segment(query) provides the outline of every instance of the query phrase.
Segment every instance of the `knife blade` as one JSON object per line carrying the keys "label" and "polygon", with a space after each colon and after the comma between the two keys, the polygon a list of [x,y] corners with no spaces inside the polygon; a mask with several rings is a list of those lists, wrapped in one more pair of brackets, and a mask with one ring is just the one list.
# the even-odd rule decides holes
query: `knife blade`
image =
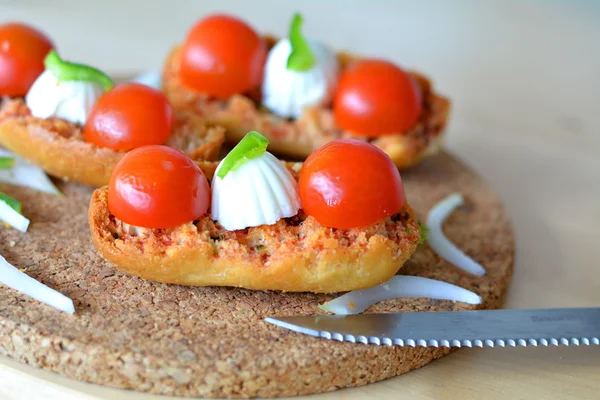
{"label": "knife blade", "polygon": [[409,312],[389,314],[332,315],[322,316],[300,316],[265,318],[266,322],[297,332],[322,338],[363,344],[434,347],[484,347],[570,345],[600,345],[600,308],[561,308],[559,309],[523,309],[444,312]]}

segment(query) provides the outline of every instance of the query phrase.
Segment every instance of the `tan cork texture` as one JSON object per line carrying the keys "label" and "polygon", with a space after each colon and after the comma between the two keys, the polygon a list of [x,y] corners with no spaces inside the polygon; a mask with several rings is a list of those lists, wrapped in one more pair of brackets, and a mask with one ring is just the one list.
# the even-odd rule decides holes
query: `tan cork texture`
{"label": "tan cork texture", "polygon": [[[37,367],[48,369],[82,381],[161,394],[207,397],[268,397],[317,393],[370,383],[408,372],[448,353],[448,349],[391,347],[334,342],[301,335],[262,322],[265,316],[322,314],[317,305],[335,296],[300,293],[283,293],[224,288],[185,287],[151,282],[121,273],[97,255],[88,231],[87,208],[92,189],[75,184],[60,184],[65,197],[55,197],[5,185],[3,190],[23,202],[24,213],[32,222],[28,233],[22,234],[12,229],[0,228],[0,252],[9,261],[33,277],[71,297],[75,301],[76,314],[72,316],[60,313],[4,287],[0,288],[0,353]],[[458,191],[464,194],[467,203],[451,216],[444,228],[449,238],[488,269],[486,277],[471,276],[444,262],[425,245],[420,247],[400,273],[440,279],[473,290],[483,297],[482,309],[499,307],[507,290],[513,267],[514,245],[509,221],[495,194],[469,169],[449,155],[442,152],[403,174],[407,197],[422,219],[433,205],[451,192]],[[468,309],[472,306],[428,299],[398,299],[373,306],[367,312],[432,311]]]}

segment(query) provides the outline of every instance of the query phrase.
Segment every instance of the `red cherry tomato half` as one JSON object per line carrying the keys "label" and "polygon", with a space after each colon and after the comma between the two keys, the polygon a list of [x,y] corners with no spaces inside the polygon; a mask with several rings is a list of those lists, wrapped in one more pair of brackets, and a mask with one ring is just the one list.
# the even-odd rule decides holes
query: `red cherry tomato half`
{"label": "red cherry tomato half", "polygon": [[42,33],[34,28],[24,24],[18,23],[8,23],[6,24],[0,24],[0,97],[5,96],[16,97],[25,96],[36,79],[44,70],[43,60],[53,47],[51,41]]}
{"label": "red cherry tomato half", "polygon": [[210,189],[207,179],[201,170],[189,157],[177,150],[166,146],[146,146],[129,151],[116,166],[111,176],[108,194],[108,205],[110,212],[120,220],[133,225],[149,228],[171,228],[197,219],[207,212],[210,202]]}
{"label": "red cherry tomato half", "polygon": [[364,59],[352,63],[341,75],[334,100],[333,107],[336,124],[343,130],[370,137],[392,134],[402,133],[413,127],[417,121],[422,109],[422,95],[419,88],[413,78],[398,67],[387,61],[372,59]]}
{"label": "red cherry tomato half", "polygon": [[133,83],[127,83],[113,88],[102,95],[89,113],[84,129],[85,140],[98,146],[110,148],[116,150],[128,150],[147,145],[164,144],[170,136],[174,115],[173,109],[164,94],[159,91],[144,85]]}
{"label": "red cherry tomato half", "polygon": [[398,212],[405,203],[405,195],[400,175],[396,167],[388,156],[380,149],[368,143],[354,139],[340,139],[326,144],[312,153],[304,163],[300,173],[299,188],[302,206],[306,214],[312,216],[324,226],[341,229],[348,229],[366,226],[376,223]]}
{"label": "red cherry tomato half", "polygon": [[190,30],[182,48],[182,56],[180,68],[180,78],[183,84],[193,89],[217,98],[226,98],[236,94],[244,93],[259,86],[262,81],[264,65],[266,61],[267,49],[265,42],[248,24],[236,18],[225,15],[213,15],[201,20]]}

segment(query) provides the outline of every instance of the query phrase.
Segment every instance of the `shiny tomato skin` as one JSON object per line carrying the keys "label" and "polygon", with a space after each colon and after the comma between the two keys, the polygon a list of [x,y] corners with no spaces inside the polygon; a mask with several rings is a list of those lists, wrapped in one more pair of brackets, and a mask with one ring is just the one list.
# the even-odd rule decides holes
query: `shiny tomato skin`
{"label": "shiny tomato skin", "polygon": [[157,145],[141,147],[128,152],[115,167],[110,179],[108,193],[108,206],[111,213],[121,221],[137,226],[148,228],[172,228],[197,219],[206,213],[210,204],[210,188],[204,173],[191,159],[181,152],[170,147]]}
{"label": "shiny tomato skin", "polygon": [[379,222],[399,211],[405,203],[405,195],[399,171],[386,153],[378,148],[366,142],[355,139],[340,139],[328,143],[313,152],[304,163],[300,173],[299,186],[302,207],[305,213],[313,217],[321,224],[328,227],[340,229],[347,229],[363,227]]}
{"label": "shiny tomato skin", "polygon": [[216,98],[227,98],[233,95],[247,92],[261,85],[267,54],[267,46],[263,39],[246,23],[236,18],[226,15],[212,15],[201,20],[192,27],[182,47],[182,55],[180,67],[180,79],[185,86]]}
{"label": "shiny tomato skin", "polygon": [[86,141],[101,147],[106,147],[115,150],[124,151],[143,146],[163,144],[169,139],[174,118],[174,110],[164,94],[157,90],[138,83],[127,83],[118,86],[104,93],[98,100],[88,115],[84,129],[84,137]]}
{"label": "shiny tomato skin", "polygon": [[415,125],[422,110],[422,95],[418,86],[411,76],[395,65],[387,61],[375,59],[362,59],[354,62],[343,71],[340,77],[333,104],[334,115],[336,123],[342,130],[369,137],[375,137],[384,135],[404,133]]}
{"label": "shiny tomato skin", "polygon": [[36,79],[44,70],[43,60],[54,46],[45,34],[32,27],[21,23],[0,24],[0,96],[19,97],[25,96]]}

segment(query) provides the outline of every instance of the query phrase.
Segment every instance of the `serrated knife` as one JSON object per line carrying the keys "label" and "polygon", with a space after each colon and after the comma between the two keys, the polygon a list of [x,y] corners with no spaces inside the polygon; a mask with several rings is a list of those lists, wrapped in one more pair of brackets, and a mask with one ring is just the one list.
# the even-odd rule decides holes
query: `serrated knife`
{"label": "serrated knife", "polygon": [[297,332],[322,338],[363,344],[434,347],[469,347],[575,345],[600,345],[600,308],[562,308],[560,309],[524,309],[442,312],[409,312],[390,314],[367,314],[340,316],[336,315],[320,316],[300,316],[265,318],[266,322]]}

